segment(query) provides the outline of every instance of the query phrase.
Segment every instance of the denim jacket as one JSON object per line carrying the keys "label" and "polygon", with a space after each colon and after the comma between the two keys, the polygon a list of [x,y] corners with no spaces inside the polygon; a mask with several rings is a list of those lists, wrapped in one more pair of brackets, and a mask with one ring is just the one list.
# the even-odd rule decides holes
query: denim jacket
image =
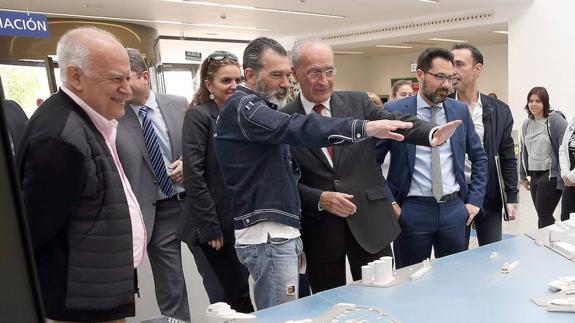
{"label": "denim jacket", "polygon": [[229,98],[222,108],[216,124],[215,139],[215,153],[227,187],[233,196],[234,220],[234,228],[239,230],[263,221],[271,221],[299,228],[301,211],[297,185],[300,173],[297,163],[290,153],[289,144],[316,148],[339,144],[348,144],[362,141],[367,138],[363,128],[367,121],[348,118],[328,118],[313,114],[306,116],[299,114],[290,115],[277,111],[277,106],[263,99],[250,89],[239,86],[233,96]]}

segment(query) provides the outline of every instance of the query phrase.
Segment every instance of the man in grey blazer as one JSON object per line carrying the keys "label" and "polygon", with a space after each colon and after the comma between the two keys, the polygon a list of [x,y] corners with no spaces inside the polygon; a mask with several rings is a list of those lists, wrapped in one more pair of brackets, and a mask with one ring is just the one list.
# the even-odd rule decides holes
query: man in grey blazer
{"label": "man in grey blazer", "polygon": [[190,321],[189,308],[181,257],[181,243],[176,237],[176,230],[183,214],[183,201],[185,193],[182,183],[183,177],[181,155],[181,140],[183,116],[187,105],[186,98],[152,92],[149,85],[150,77],[146,63],[140,53],[134,49],[127,49],[131,67],[130,85],[134,96],[125,107],[125,115],[119,121],[117,140],[118,153],[124,168],[141,208],[147,233],[147,248],[153,274],[157,301],[162,315]]}

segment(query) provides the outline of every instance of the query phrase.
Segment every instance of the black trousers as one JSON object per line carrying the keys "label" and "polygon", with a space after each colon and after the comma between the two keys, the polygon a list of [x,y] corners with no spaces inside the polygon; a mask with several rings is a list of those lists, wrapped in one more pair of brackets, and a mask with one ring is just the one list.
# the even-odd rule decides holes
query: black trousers
{"label": "black trousers", "polygon": [[531,176],[530,187],[531,196],[538,215],[538,228],[542,228],[554,224],[555,220],[553,214],[561,198],[562,191],[556,188],[557,180],[555,177],[549,178],[549,171],[529,171],[529,175]]}
{"label": "black trousers", "polygon": [[571,213],[575,213],[575,187],[569,187],[565,186],[563,190],[562,196],[561,213],[561,221],[564,221],[569,219]]}
{"label": "black trousers", "polygon": [[372,254],[366,251],[358,244],[350,230],[345,219],[330,215],[330,219],[321,225],[330,225],[330,231],[334,234],[330,237],[319,237],[312,232],[302,235],[303,244],[307,262],[307,276],[313,293],[315,293],[345,285],[346,283],[346,268],[345,264],[346,254],[348,259],[352,276],[354,281],[361,279],[361,266],[385,256],[392,256],[391,246],[387,246],[375,254]]}
{"label": "black trousers", "polygon": [[207,284],[211,286],[206,286],[207,280],[213,279],[213,276],[209,277],[205,277],[207,270],[201,270],[199,266],[197,267],[201,274],[211,303],[214,303],[222,301],[228,303],[235,311],[246,313],[250,313],[254,311],[249,294],[249,288],[248,279],[249,273],[245,267],[239,262],[233,243],[225,243],[221,250],[216,250],[207,244],[201,244],[200,248],[209,266],[210,266],[217,281],[221,287],[221,291],[213,291],[213,284]]}
{"label": "black trousers", "polygon": [[[474,219],[474,224],[477,235],[479,246],[481,246],[502,240],[502,210],[487,210],[481,209]],[[471,228],[471,225],[466,227],[465,249],[469,249],[469,244]]]}

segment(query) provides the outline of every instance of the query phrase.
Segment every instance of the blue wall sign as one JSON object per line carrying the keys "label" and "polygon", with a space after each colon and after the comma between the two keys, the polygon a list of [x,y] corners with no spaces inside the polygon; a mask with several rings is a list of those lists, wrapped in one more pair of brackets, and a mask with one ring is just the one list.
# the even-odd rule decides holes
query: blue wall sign
{"label": "blue wall sign", "polygon": [[0,11],[0,35],[11,36],[33,37],[36,38],[45,38],[49,37],[47,18],[45,15],[19,12]]}

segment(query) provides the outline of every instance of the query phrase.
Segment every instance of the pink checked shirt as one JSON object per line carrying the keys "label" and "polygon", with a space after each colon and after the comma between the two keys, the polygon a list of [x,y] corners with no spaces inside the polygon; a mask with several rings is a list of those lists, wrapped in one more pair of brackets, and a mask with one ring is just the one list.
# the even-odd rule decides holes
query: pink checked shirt
{"label": "pink checked shirt", "polygon": [[134,268],[136,268],[142,261],[146,251],[146,232],[140,207],[124,171],[117,152],[116,145],[116,138],[118,122],[115,120],[109,120],[105,118],[89,106],[80,98],[64,86],[61,86],[61,90],[65,93],[84,110],[104,138],[107,145],[111,153],[121,179],[129,209],[132,229],[133,250]]}

